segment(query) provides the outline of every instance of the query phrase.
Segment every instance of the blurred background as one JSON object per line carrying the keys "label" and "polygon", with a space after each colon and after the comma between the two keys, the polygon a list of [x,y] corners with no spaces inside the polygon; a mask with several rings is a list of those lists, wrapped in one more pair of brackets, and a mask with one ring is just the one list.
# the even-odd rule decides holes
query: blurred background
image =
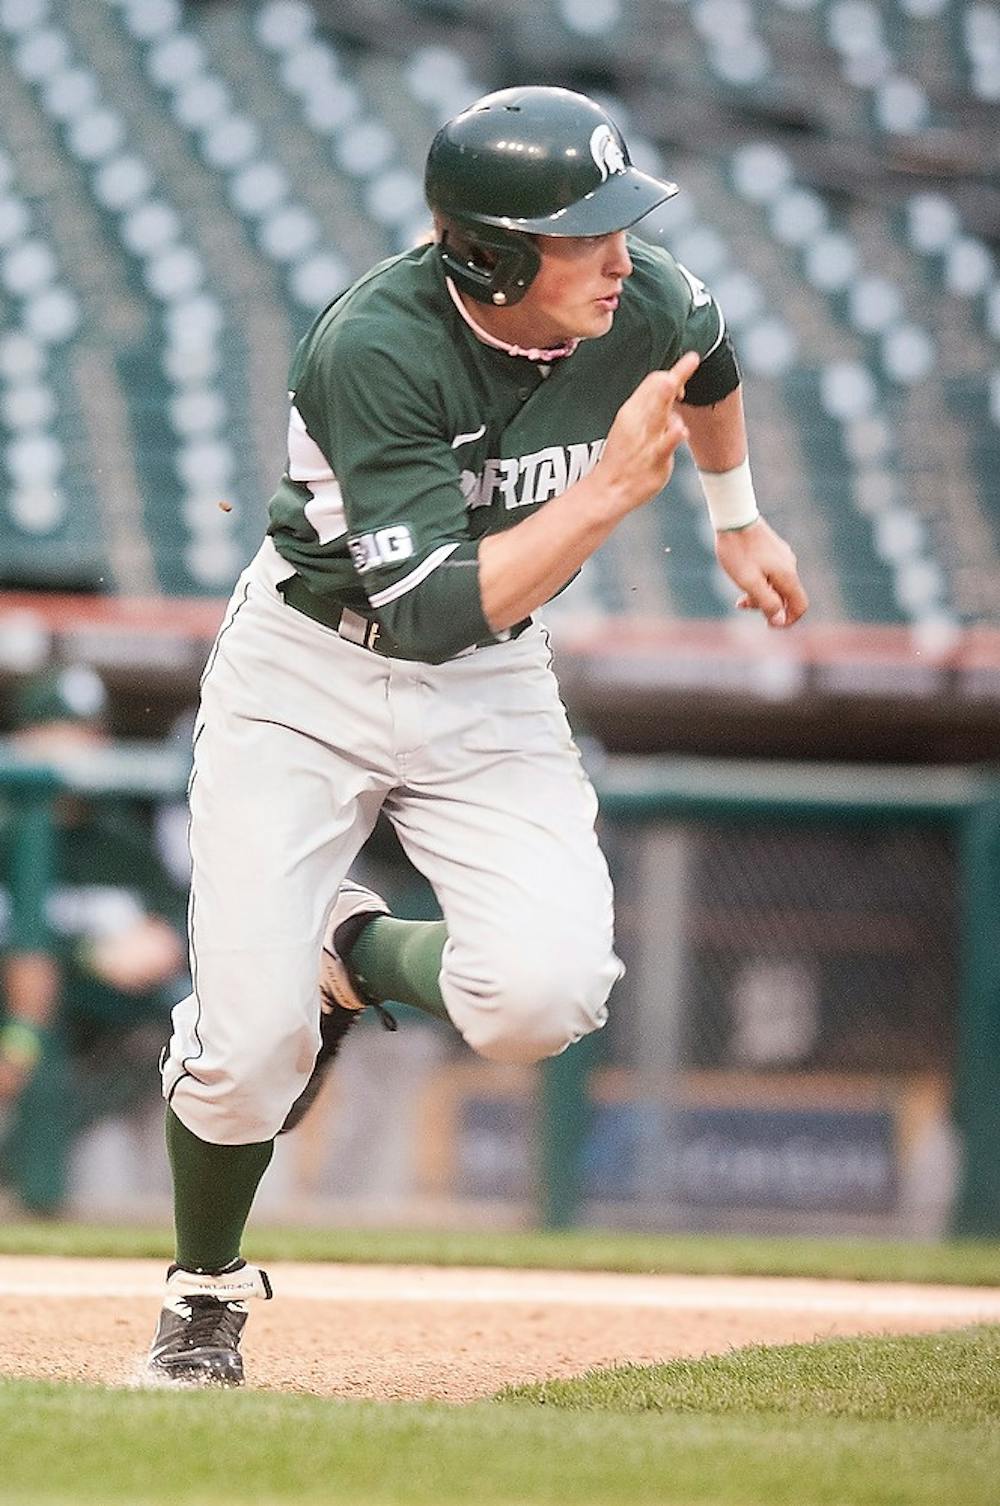
{"label": "blurred background", "polygon": [[[406,1014],[396,1036],[362,1020],[316,1113],[280,1147],[257,1207],[274,1220],[842,1232],[922,1236],[1000,1232],[1000,279],[1000,8],[983,0],[588,0],[0,0],[0,1063],[0,1205],[11,1215],[162,1218],[169,1204],[155,1061],[185,979],[185,781],[197,681],[232,582],[258,544],[284,455],[286,365],[314,314],[362,271],[423,235],[422,162],[438,124],[487,90],[530,81],[589,91],[620,121],[638,165],[678,180],[684,191],[638,226],[711,285],[726,313],[744,372],[754,474],[763,511],[795,547],[813,607],[787,636],[735,612],[690,461],[682,457],[666,496],[623,525],[549,613],[568,710],[603,801],[602,834],[618,887],[620,948],[628,966],[609,1029],[537,1071],[481,1063],[448,1030]],[[380,828],[356,869],[410,916],[435,915],[433,896]]]}

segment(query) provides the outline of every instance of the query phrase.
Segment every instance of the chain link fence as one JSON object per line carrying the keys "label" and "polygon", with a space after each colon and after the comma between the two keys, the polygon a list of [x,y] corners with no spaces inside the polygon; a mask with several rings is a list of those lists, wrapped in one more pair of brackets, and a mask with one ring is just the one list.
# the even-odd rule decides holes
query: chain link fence
{"label": "chain link fence", "polygon": [[949,1112],[959,991],[959,929],[955,843],[949,831],[765,822],[753,825],[698,820],[619,829],[609,841],[616,878],[619,946],[629,970],[618,989],[601,1065],[593,1074],[594,1109],[585,1149],[583,1192],[593,1215],[683,1226],[919,1227],[930,1233],[946,1222],[955,1191],[955,1148]]}

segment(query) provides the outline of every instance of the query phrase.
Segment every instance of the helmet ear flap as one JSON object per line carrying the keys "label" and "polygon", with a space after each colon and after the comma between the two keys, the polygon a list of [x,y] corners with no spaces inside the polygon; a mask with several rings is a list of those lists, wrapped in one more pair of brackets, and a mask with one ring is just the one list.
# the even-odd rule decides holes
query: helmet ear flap
{"label": "helmet ear flap", "polygon": [[532,238],[526,234],[507,231],[498,227],[478,225],[466,232],[466,228],[444,225],[438,245],[439,255],[446,273],[459,288],[477,301],[510,307],[521,300],[541,266],[541,256]]}

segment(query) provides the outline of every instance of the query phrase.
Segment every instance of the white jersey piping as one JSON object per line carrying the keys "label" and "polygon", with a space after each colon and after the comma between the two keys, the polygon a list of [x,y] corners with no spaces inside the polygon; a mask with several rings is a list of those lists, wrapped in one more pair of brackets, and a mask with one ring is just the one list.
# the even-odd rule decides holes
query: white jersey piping
{"label": "white jersey piping", "polygon": [[459,546],[460,540],[438,547],[429,555],[407,576],[390,586],[369,596],[371,607],[380,607],[389,603],[413,589],[431,574]]}

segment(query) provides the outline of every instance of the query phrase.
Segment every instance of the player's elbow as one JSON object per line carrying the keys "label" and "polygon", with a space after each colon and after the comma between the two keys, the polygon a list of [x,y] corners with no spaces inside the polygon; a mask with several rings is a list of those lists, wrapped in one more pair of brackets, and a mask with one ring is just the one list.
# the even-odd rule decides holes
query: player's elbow
{"label": "player's elbow", "polygon": [[[454,546],[442,546],[435,552],[441,557],[434,563],[435,551],[418,563],[412,575],[428,571],[415,585],[409,586],[407,580],[373,593],[370,599],[386,638],[401,656],[433,664],[442,663],[475,644],[492,640],[494,634],[484,614],[479,585],[477,546],[470,541]],[[391,600],[384,600],[394,591],[400,591]]]}

